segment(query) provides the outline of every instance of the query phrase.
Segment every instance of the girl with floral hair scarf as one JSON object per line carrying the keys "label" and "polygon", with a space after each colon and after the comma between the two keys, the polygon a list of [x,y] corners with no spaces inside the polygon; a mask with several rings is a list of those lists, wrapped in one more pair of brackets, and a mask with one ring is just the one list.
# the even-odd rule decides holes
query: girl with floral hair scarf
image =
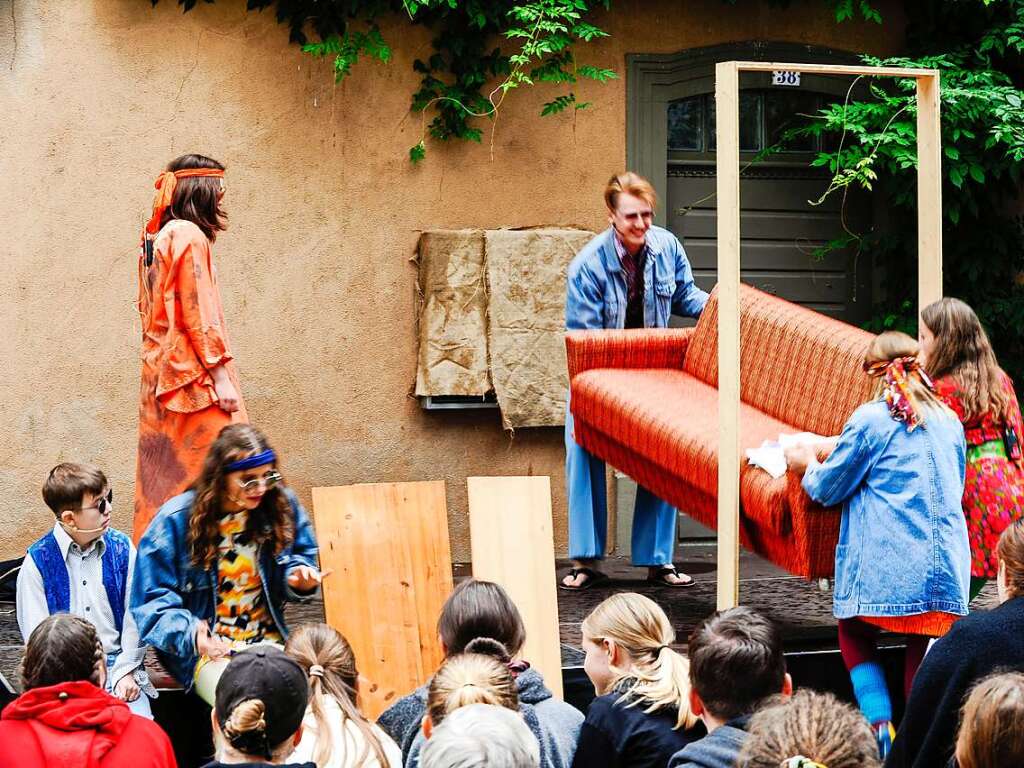
{"label": "girl with floral hair scarf", "polygon": [[960,506],[965,474],[965,439],[960,421],[933,393],[930,381],[919,364],[917,341],[902,333],[887,331],[874,339],[865,356],[864,371],[877,381],[873,399],[858,408],[847,422],[830,456],[820,464],[812,449],[802,446],[786,452],[790,470],[803,475],[802,486],[813,500],[825,506],[843,505],[836,559],[833,611],[839,622],[839,643],[860,708],[873,726],[883,758],[892,744],[892,705],[876,646],[881,629],[908,635],[903,684],[907,693],[931,637],[943,635],[957,618],[966,614],[971,559],[966,526]]}

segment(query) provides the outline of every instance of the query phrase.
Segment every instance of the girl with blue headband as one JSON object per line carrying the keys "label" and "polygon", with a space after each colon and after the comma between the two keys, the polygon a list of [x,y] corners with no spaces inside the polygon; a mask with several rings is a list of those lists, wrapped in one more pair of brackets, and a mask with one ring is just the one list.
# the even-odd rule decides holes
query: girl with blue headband
{"label": "girl with blue headband", "polygon": [[207,454],[201,473],[186,492],[165,503],[140,541],[131,604],[143,642],[155,647],[168,671],[188,689],[194,685],[200,697],[212,705],[217,681],[233,652],[257,643],[283,644],[288,635],[283,615],[285,601],[309,599],[316,591],[323,576],[317,569],[317,550],[308,516],[293,492],[284,483],[276,455],[261,432],[248,424],[233,424],[222,429]]}

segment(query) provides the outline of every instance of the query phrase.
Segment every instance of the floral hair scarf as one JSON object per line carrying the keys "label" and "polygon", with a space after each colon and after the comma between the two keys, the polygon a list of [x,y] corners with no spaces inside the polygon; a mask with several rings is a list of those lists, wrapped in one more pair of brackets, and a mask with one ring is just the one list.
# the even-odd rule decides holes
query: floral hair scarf
{"label": "floral hair scarf", "polygon": [[894,419],[905,423],[910,433],[924,421],[914,406],[909,392],[910,374],[917,374],[928,389],[933,390],[933,384],[919,363],[916,356],[908,356],[869,364],[865,362],[864,371],[873,378],[884,378],[884,396],[891,415]]}

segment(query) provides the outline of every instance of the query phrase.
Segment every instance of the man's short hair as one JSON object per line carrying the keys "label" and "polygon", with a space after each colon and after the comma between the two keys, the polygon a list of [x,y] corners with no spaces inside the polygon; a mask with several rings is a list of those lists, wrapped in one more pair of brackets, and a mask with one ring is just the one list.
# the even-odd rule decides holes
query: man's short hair
{"label": "man's short hair", "polygon": [[108,486],[107,478],[99,468],[91,464],[61,463],[51,470],[42,488],[42,494],[44,501],[57,517],[65,510],[79,507],[86,493],[97,495],[103,492]]}
{"label": "man's short hair", "polygon": [[753,713],[765,699],[780,692],[784,684],[786,669],[780,630],[771,621],[756,611],[746,607],[738,607],[716,612],[701,622],[690,635],[688,648],[691,684],[708,712],[715,718],[726,720]]}
{"label": "man's short hair", "polygon": [[616,211],[619,195],[626,193],[642,199],[649,204],[652,209],[656,208],[657,197],[653,185],[643,177],[630,171],[613,175],[605,188],[604,199],[609,210]]}
{"label": "man's short hair", "polygon": [[451,713],[435,729],[422,748],[419,763],[422,768],[538,768],[540,761],[539,744],[520,713],[498,706],[483,704],[472,704],[460,708]]}

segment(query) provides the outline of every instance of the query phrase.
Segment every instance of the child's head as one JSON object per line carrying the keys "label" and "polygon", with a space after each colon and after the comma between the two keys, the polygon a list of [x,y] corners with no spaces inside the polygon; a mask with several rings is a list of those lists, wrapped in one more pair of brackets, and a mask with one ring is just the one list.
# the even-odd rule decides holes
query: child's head
{"label": "child's head", "polygon": [[525,629],[520,612],[505,590],[498,584],[482,580],[470,579],[459,584],[445,602],[438,621],[438,633],[447,655],[455,655],[463,652],[470,641],[479,638],[491,638],[501,644],[513,658],[521,652],[526,638]]}
{"label": "child's head", "polygon": [[[875,337],[865,354],[863,366],[866,373],[877,380],[873,394],[873,398],[888,397],[898,394],[900,398],[900,409],[907,411],[907,420],[913,416],[917,423],[924,423],[924,409],[945,409],[928,384],[919,359],[919,346],[916,340],[904,333],[896,331],[886,331]],[[901,404],[905,397],[906,405]]]}
{"label": "child's head", "polygon": [[540,761],[539,744],[520,714],[501,707],[483,704],[471,704],[456,711],[441,725],[423,747],[419,763],[422,768],[538,768]]}
{"label": "child's head", "polygon": [[429,737],[431,729],[437,726],[452,712],[470,704],[487,704],[518,710],[519,705],[517,684],[507,664],[508,652],[501,644],[490,638],[477,638],[467,644],[464,652],[446,659],[429,683],[427,699],[427,716],[424,723],[424,732]]}
{"label": "child's head", "polygon": [[983,679],[974,686],[963,707],[960,728],[955,752],[958,768],[986,768],[998,766],[1024,766],[1024,673],[1014,671],[996,674]]}
{"label": "child's head", "polygon": [[664,611],[652,600],[636,593],[618,593],[604,600],[584,620],[581,627],[586,655],[584,668],[599,696],[621,687],[622,699],[632,705],[644,706],[648,712],[667,707],[678,709],[677,727],[690,727],[697,721],[689,706],[689,665],[686,659],[668,646],[675,641],[675,634]]}
{"label": "child's head", "polygon": [[233,656],[217,684],[214,709],[211,715],[219,759],[237,762],[244,760],[280,763],[291,753],[301,737],[301,726],[308,700],[308,687],[305,675],[299,664],[275,646],[262,645],[252,647]]}
{"label": "child's head", "polygon": [[51,470],[42,488],[42,497],[67,532],[80,543],[98,538],[106,531],[109,525],[113,495],[106,477],[99,468],[91,464],[61,463]]}
{"label": "child's head", "polygon": [[934,378],[952,376],[959,386],[959,395],[963,403],[966,417],[970,419],[988,412],[998,419],[1005,419],[1009,408],[1009,398],[1002,385],[1000,368],[988,337],[973,309],[963,301],[947,297],[929,305],[922,310],[919,331],[921,350],[920,360]]}
{"label": "child's head", "polygon": [[876,740],[866,720],[856,709],[837,700],[832,694],[803,689],[788,697],[770,702],[753,715],[748,725],[748,735],[737,763],[740,768],[875,768],[880,765]]}
{"label": "child's head", "polygon": [[1024,520],[1017,520],[1006,528],[1000,537],[997,547],[997,554],[999,563],[998,584],[999,594],[1001,603],[1017,597],[1024,597]]}
{"label": "child's head", "polygon": [[[298,628],[289,636],[284,651],[298,663],[307,674],[310,692],[309,706],[317,724],[318,738],[313,760],[321,768],[329,763],[336,749],[342,765],[363,764],[372,753],[380,765],[387,765],[387,758],[379,739],[370,724],[357,708],[358,672],[353,651],[347,640],[335,629],[325,624],[308,624]],[[340,709],[342,724],[352,722],[362,734],[364,742],[362,753],[354,762],[345,753],[347,743],[335,745],[332,740],[332,730],[328,723],[325,696],[333,697]]]}
{"label": "child's head", "polygon": [[189,521],[188,542],[193,564],[207,569],[212,567],[216,557],[219,519],[223,512],[246,513],[248,517],[246,530],[260,545],[269,544],[275,554],[279,554],[293,539],[292,514],[289,500],[284,492],[284,480],[279,471],[279,459],[262,432],[249,424],[233,424],[223,428],[209,449],[200,473],[191,486],[196,495]]}
{"label": "child's head", "polygon": [[717,720],[724,722],[733,718],[753,713],[766,698],[788,691],[791,687],[786,670],[781,635],[774,623],[753,609],[745,607],[737,607],[724,611],[716,612],[701,622],[690,635],[688,646],[691,685],[700,702],[694,702],[701,710]]}
{"label": "child's head", "polygon": [[92,623],[73,614],[59,613],[48,617],[35,628],[29,637],[21,667],[22,687],[24,691],[68,682],[87,681],[99,687],[104,687],[106,675],[106,660],[102,645]]}

